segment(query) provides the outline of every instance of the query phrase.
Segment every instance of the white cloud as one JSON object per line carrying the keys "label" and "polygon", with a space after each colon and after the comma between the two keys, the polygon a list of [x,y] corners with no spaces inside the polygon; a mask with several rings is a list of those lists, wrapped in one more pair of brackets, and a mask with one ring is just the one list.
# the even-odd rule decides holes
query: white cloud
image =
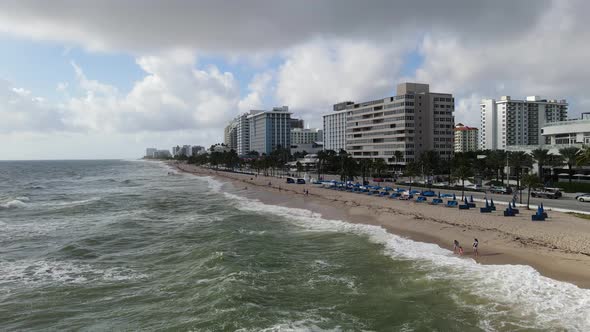
{"label": "white cloud", "polygon": [[0,80],[0,133],[47,131],[52,131],[64,129],[61,113],[57,108],[49,107],[41,97],[32,96],[32,92],[26,89],[13,87],[8,81]]}
{"label": "white cloud", "polygon": [[219,127],[237,111],[237,104],[239,97],[239,90],[237,82],[231,73],[221,72],[214,66],[204,69],[195,68],[194,55],[181,52],[173,52],[164,55],[139,57],[136,62],[146,73],[145,77],[136,83],[129,93],[123,95],[114,87],[87,78],[82,69],[72,62],[78,78],[78,84],[85,92],[84,97],[74,97],[68,100],[64,107],[68,112],[66,122],[73,128],[96,131],[121,132],[188,130],[199,130],[212,127]]}
{"label": "white cloud", "polygon": [[381,98],[395,94],[396,76],[400,70],[404,53],[408,51],[409,44],[399,39],[398,43],[380,44],[368,42],[338,41],[331,41],[319,40],[295,47],[285,52],[285,60],[278,70],[276,97],[280,104],[289,105],[295,111],[302,115],[305,120],[311,121],[312,125],[321,126],[321,115],[331,111],[332,105],[338,102],[349,100],[361,101],[370,98]]}
{"label": "white cloud", "polygon": [[248,86],[249,91],[248,95],[241,100],[238,105],[239,110],[243,112],[254,109],[262,109],[264,106],[264,97],[269,94],[271,89],[270,84],[273,77],[270,72],[261,72],[263,73],[256,74],[251,81]]}

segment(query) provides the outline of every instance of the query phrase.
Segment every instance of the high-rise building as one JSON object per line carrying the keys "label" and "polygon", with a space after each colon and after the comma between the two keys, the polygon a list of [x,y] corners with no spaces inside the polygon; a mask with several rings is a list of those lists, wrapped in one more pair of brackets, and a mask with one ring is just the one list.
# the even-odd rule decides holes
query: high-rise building
{"label": "high-rise building", "polygon": [[237,128],[237,119],[239,118],[236,118],[231,121],[224,129],[224,144],[230,148],[230,149],[234,149],[237,150],[238,141]]}
{"label": "high-rise building", "polygon": [[477,151],[479,142],[478,139],[478,128],[470,127],[466,126],[459,122],[454,129],[454,152],[462,152]]}
{"label": "high-rise building", "polygon": [[250,150],[250,124],[248,116],[259,112],[260,111],[250,111],[250,115],[246,113],[239,116],[234,120],[236,123],[236,139],[237,147],[236,152],[237,150],[238,155],[243,155],[247,154]]}
{"label": "high-rise building", "polygon": [[272,111],[251,113],[248,117],[250,134],[250,149],[262,153],[269,154],[279,146],[290,150],[290,114],[286,105],[282,107],[275,107]]}
{"label": "high-rise building", "polygon": [[323,141],[323,132],[321,129],[313,128],[309,129],[295,128],[291,128],[291,145],[302,144],[310,144],[316,142]]}
{"label": "high-rise building", "polygon": [[332,150],[338,152],[346,148],[346,107],[355,104],[351,101],[335,104],[333,107],[334,113],[323,115],[323,134],[324,150]]}
{"label": "high-rise building", "polygon": [[175,157],[179,155],[181,148],[181,147],[177,145],[176,147],[172,147],[172,156]]}
{"label": "high-rise building", "polygon": [[146,151],[145,157],[152,158],[154,158],[155,153],[156,155],[157,149],[155,148],[147,148]]}
{"label": "high-rise building", "polygon": [[509,96],[504,96],[499,99],[501,100],[487,99],[482,100],[480,105],[481,115],[481,127],[480,148],[492,150],[504,150],[509,146],[515,146],[538,145],[543,143],[541,128],[549,123],[564,121],[567,119],[567,109],[568,105],[566,100],[550,100],[542,99],[537,96],[530,96],[523,100],[514,100]]}
{"label": "high-rise building", "polygon": [[387,163],[396,163],[395,152],[399,151],[403,153],[404,162],[410,162],[416,160],[422,152],[431,150],[437,152],[441,159],[451,159],[454,148],[453,142],[454,136],[454,99],[452,94],[430,92],[428,84],[410,83],[403,83],[397,85],[397,95],[392,97],[347,105],[343,108],[346,113],[346,151],[351,154],[354,158],[385,159]]}

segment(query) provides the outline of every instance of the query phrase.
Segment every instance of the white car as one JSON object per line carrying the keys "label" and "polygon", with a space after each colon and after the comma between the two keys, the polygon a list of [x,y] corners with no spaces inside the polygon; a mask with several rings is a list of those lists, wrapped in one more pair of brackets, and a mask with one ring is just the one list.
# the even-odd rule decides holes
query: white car
{"label": "white car", "polygon": [[576,196],[576,199],[581,202],[590,202],[590,194],[582,194],[584,195],[580,195]]}

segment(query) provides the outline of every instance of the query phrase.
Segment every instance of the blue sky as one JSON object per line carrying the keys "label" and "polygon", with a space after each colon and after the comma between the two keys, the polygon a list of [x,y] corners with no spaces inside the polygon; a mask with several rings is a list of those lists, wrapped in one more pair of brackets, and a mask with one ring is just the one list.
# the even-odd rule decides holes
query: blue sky
{"label": "blue sky", "polygon": [[[0,159],[136,158],[141,156],[145,147],[168,148],[179,143],[208,145],[221,141],[224,125],[233,117],[248,110],[288,105],[295,116],[303,118],[310,126],[321,126],[321,115],[330,112],[332,104],[345,100],[360,101],[394,95],[396,84],[405,81],[429,83],[433,91],[454,93],[456,102],[455,121],[479,127],[479,100],[504,95],[521,98],[531,94],[569,100],[571,118],[589,109],[590,101],[586,88],[590,82],[590,70],[586,64],[590,51],[590,31],[582,14],[590,10],[590,4],[583,1],[524,0],[516,3],[507,0],[491,3],[456,0],[454,6],[442,8],[432,0],[374,2],[370,4],[338,0],[287,2],[255,0],[246,4],[221,1],[196,3],[172,0],[165,3],[136,1],[118,2],[53,3],[50,9],[43,3],[0,3],[0,142]],[[492,18],[504,17],[502,26]]]}

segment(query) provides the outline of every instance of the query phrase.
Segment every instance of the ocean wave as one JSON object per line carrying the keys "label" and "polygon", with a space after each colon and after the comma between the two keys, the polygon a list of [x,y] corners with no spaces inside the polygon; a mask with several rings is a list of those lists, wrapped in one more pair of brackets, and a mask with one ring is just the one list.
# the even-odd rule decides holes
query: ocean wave
{"label": "ocean wave", "polygon": [[[543,276],[530,266],[518,265],[482,265],[471,259],[457,257],[450,251],[435,244],[417,242],[389,233],[383,228],[378,226],[350,223],[337,220],[324,219],[320,214],[309,210],[265,204],[259,201],[224,192],[226,197],[235,201],[235,206],[242,211],[278,215],[308,230],[327,232],[344,232],[366,236],[373,242],[383,245],[385,254],[397,259],[410,260],[421,264],[429,273],[429,277],[455,280],[457,275],[461,275],[461,285],[467,288],[470,293],[489,300],[497,305],[510,308],[513,317],[530,318],[535,328],[545,328],[550,327],[578,331],[590,331],[590,290],[582,289],[572,284],[551,279]],[[488,308],[481,314],[494,316],[493,308]],[[216,188],[221,186],[215,183]]]}
{"label": "ocean wave", "polygon": [[23,208],[27,207],[27,204],[24,202],[20,200],[16,199],[0,204],[0,209],[12,209]]}
{"label": "ocean wave", "polygon": [[102,269],[86,264],[77,264],[69,262],[40,260],[23,260],[11,262],[0,262],[0,285],[7,283],[22,283],[27,285],[31,285],[53,283],[71,283],[75,284],[100,281],[110,282],[115,281],[123,281],[147,278],[146,275],[138,273],[126,268],[110,268]]}

